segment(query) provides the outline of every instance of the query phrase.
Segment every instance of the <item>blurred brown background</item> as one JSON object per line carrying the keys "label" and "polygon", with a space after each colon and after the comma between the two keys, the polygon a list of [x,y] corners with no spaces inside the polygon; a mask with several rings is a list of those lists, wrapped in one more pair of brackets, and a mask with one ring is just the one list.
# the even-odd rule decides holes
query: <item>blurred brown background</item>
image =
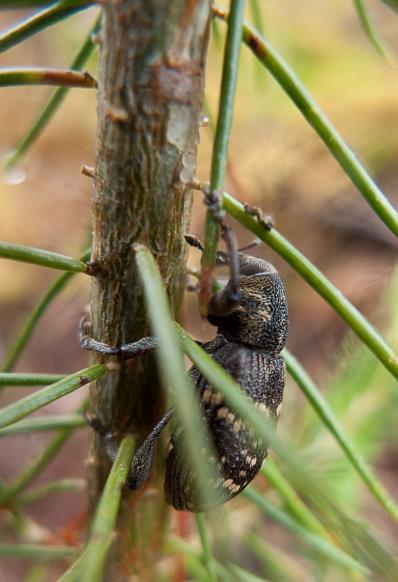
{"label": "blurred brown background", "polygon": [[[255,204],[274,217],[277,228],[315,263],[377,327],[387,332],[392,314],[382,299],[390,281],[397,258],[397,241],[375,217],[329,153],[283,92],[243,47],[231,149],[231,164],[235,178],[228,181],[228,190],[243,201]],[[395,58],[391,66],[378,57],[362,33],[352,3],[342,0],[294,2],[264,1],[264,18],[267,37],[286,59],[391,200],[397,202],[398,109],[397,100],[398,16],[377,1],[368,4],[376,26]],[[20,167],[11,175],[3,175],[0,184],[0,240],[40,247],[77,257],[85,244],[90,221],[91,182],[79,172],[82,164],[93,165],[95,152],[96,103],[94,91],[74,89]],[[339,351],[348,328],[319,296],[272,252],[263,246],[255,251],[275,263],[286,283],[290,309],[289,347],[323,387],[335,375],[337,363],[350,359],[350,350]],[[64,373],[85,367],[88,357],[80,350],[77,332],[79,320],[88,301],[88,279],[79,274],[46,312],[16,369],[20,371]],[[0,355],[4,358],[26,316],[58,273],[39,267],[0,260]],[[95,17],[95,9],[81,13],[0,56],[0,66],[67,66]],[[3,157],[26,131],[51,92],[45,88],[2,89],[0,104],[1,136],[0,153]],[[2,439],[0,454],[0,476],[8,484],[42,449],[52,436],[45,433]],[[70,492],[29,506],[29,513],[42,527],[59,532],[85,509],[84,495]],[[35,483],[63,477],[83,476],[89,433],[88,429],[78,430],[57,459],[52,462]],[[377,462],[379,476],[397,496],[398,450],[395,435]],[[216,109],[222,53],[212,44],[209,54],[207,95],[212,111]],[[195,296],[188,295],[184,311],[187,326],[198,339],[212,337],[214,330],[198,319]],[[203,127],[197,177],[207,181],[211,151],[211,132]],[[80,391],[47,408],[50,414],[73,412],[83,396]],[[301,398],[296,387],[289,383],[285,404],[287,411],[280,430],[295,418],[293,410]],[[199,194],[195,195],[190,229],[201,237],[204,212]],[[22,579],[19,565],[8,560],[0,568],[0,580]],[[26,388],[14,388],[1,391],[3,405],[29,392]],[[1,30],[25,14],[1,12]],[[236,226],[241,245],[253,238]],[[98,61],[94,57],[88,67],[95,75]],[[198,253],[192,252],[191,264],[198,264]]]}

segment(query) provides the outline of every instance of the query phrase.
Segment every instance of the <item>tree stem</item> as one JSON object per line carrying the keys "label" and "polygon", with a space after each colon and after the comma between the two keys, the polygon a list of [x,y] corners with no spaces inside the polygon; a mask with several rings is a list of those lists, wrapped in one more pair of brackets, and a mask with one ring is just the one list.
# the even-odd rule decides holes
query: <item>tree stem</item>
{"label": "tree stem", "polygon": [[[131,246],[138,241],[148,246],[157,260],[168,294],[174,317],[178,317],[178,309],[182,299],[186,250],[184,238],[188,224],[191,196],[189,185],[194,175],[198,140],[199,117],[203,104],[204,62],[208,39],[210,5],[208,0],[109,0],[104,6],[104,16],[99,77],[97,151],[93,208],[94,245],[92,259],[98,267],[97,276],[93,278],[91,310],[92,334],[95,339],[115,346],[134,341],[150,333],[142,293]],[[104,426],[120,435],[131,431],[138,445],[160,417],[164,404],[153,358],[146,356],[131,364],[122,363],[92,387],[91,411]],[[145,524],[145,536],[159,538],[158,523],[149,528],[148,511],[156,522],[164,508],[163,493],[145,503],[145,497],[139,492],[125,501],[136,509],[124,511],[118,526],[118,553],[126,559],[131,551],[132,536],[141,539],[136,566],[143,581],[149,572],[154,543],[145,543],[141,524]],[[91,508],[95,507],[109,471],[110,460],[96,437],[89,465],[89,485]],[[109,579],[123,580],[129,568],[124,560],[119,565],[122,571],[114,571],[116,561],[110,564]]]}

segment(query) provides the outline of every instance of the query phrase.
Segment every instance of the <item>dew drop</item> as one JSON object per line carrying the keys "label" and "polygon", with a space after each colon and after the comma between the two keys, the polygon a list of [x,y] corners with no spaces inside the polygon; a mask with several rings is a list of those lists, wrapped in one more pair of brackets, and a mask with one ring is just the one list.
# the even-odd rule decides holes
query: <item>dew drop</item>
{"label": "dew drop", "polygon": [[21,167],[13,167],[3,171],[3,178],[5,183],[9,185],[17,185],[23,183],[26,179],[26,171]]}
{"label": "dew drop", "polygon": [[25,169],[21,165],[13,164],[15,153],[14,149],[5,155],[2,162],[2,176],[5,183],[9,185],[15,185],[23,183],[26,179],[26,173]]}

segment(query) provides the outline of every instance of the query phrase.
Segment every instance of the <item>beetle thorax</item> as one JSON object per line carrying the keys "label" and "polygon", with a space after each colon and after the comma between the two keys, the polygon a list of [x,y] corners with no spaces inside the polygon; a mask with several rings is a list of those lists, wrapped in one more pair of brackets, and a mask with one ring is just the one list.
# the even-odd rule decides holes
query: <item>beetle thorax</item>
{"label": "beetle thorax", "polygon": [[239,304],[231,314],[224,317],[209,315],[209,322],[218,327],[218,331],[229,339],[229,341],[241,343],[261,349],[271,353],[279,353],[285,345],[287,334],[287,302],[282,282],[277,272],[268,262],[272,268],[264,272],[240,276],[240,292],[241,296]]}

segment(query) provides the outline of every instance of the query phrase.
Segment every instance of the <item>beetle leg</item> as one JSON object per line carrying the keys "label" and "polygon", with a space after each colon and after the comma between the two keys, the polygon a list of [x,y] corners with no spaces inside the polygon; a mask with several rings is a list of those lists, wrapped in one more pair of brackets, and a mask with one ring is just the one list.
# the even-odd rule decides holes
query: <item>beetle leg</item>
{"label": "beetle leg", "polygon": [[[187,233],[184,237],[187,243],[191,246],[198,249],[203,252],[204,247],[202,243],[199,238],[192,234]],[[239,253],[249,250],[260,245],[262,241],[260,239],[256,238],[249,243],[245,246],[238,249]],[[217,264],[227,264],[228,260],[227,254],[223,251],[217,251]]]}
{"label": "beetle leg", "polygon": [[108,356],[117,356],[126,360],[136,358],[152,351],[158,347],[158,340],[155,338],[150,336],[142,338],[136,342],[125,344],[119,347],[114,347],[102,342],[99,342],[90,337],[89,333],[90,325],[87,318],[83,318],[80,324],[80,343],[82,348],[87,350],[96,352]]}
{"label": "beetle leg", "polygon": [[135,358],[151,352],[155,350],[158,347],[159,343],[157,338],[149,336],[136,341],[132,343],[124,344],[118,348],[119,354],[120,357],[127,360]]}
{"label": "beetle leg", "polygon": [[203,252],[203,247],[204,249],[202,242],[195,235],[187,233],[184,237],[187,243],[191,246],[198,249]]}
{"label": "beetle leg", "polygon": [[[148,478],[151,469],[155,447],[160,436],[167,425],[175,410],[170,408],[158,422],[135,453],[126,482],[126,486],[131,489],[139,489]],[[86,412],[84,418],[91,428],[98,434],[109,457],[114,462],[120,441],[120,437],[116,432],[108,430],[102,423],[99,418]]]}
{"label": "beetle leg", "polygon": [[[221,235],[227,246],[227,251],[218,251],[216,261],[218,265],[229,265],[230,269],[230,278],[226,287],[222,290],[214,294],[210,300],[209,305],[209,314],[221,316],[225,316],[233,312],[239,303],[240,298],[239,283],[240,272],[239,265],[239,252],[234,234],[233,229],[221,222]],[[189,245],[202,251],[203,253],[203,244],[195,235],[187,234],[185,239]]]}
{"label": "beetle leg", "polygon": [[[192,234],[186,234],[184,237],[187,243],[192,247],[196,248],[202,252],[203,252],[204,248],[202,243],[199,238]],[[217,265],[224,265],[228,264],[228,254],[223,251],[217,251],[216,262]]]}
{"label": "beetle leg", "polygon": [[137,489],[141,487],[143,483],[147,480],[151,469],[155,447],[161,434],[167,425],[174,412],[174,411],[171,407],[155,426],[136,452],[132,462],[131,468],[126,483],[130,489]]}
{"label": "beetle leg", "polygon": [[256,206],[245,203],[244,206],[244,211],[248,214],[254,217],[258,222],[262,226],[268,231],[272,230],[274,224],[273,220],[271,216],[264,215],[262,209]]}
{"label": "beetle leg", "polygon": [[83,349],[96,352],[102,354],[102,355],[115,356],[119,355],[118,348],[112,347],[107,344],[97,341],[90,337],[89,333],[90,329],[90,325],[88,317],[84,317],[80,323],[80,344]]}

